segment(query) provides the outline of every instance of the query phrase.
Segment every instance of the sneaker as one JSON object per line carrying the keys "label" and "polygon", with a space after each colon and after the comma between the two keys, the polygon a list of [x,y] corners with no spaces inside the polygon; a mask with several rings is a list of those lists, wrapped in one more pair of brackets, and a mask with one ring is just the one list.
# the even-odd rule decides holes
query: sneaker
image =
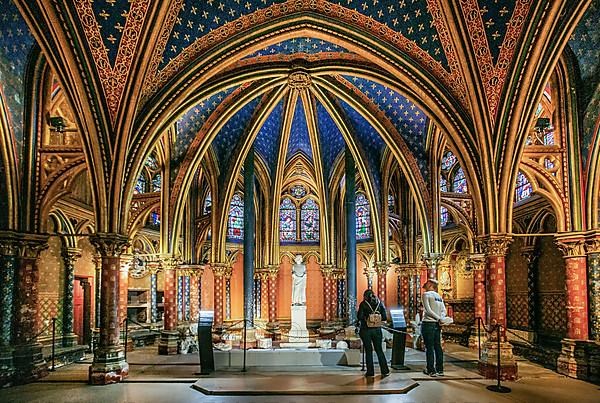
{"label": "sneaker", "polygon": [[383,373],[382,372],[381,377],[384,378],[390,375],[391,372],[389,371],[385,373]]}
{"label": "sneaker", "polygon": [[437,376],[436,372],[428,372],[425,368],[423,371],[424,374],[429,376],[431,377],[435,377]]}
{"label": "sneaker", "polygon": [[444,371],[437,371],[436,374],[437,372],[437,376],[444,376]]}

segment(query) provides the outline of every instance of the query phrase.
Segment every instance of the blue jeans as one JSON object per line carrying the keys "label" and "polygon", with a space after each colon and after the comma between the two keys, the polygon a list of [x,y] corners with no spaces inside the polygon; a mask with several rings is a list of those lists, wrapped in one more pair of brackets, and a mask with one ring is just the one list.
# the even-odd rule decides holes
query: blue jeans
{"label": "blue jeans", "polygon": [[386,358],[382,348],[382,344],[383,338],[381,328],[364,328],[360,330],[359,334],[364,346],[367,371],[366,372],[366,376],[373,376],[374,374],[373,349],[376,352],[380,369],[382,374],[387,374],[389,371]]}
{"label": "blue jeans", "polygon": [[[421,326],[421,330],[426,350],[427,372],[430,373],[438,372],[439,373],[443,372],[443,353],[441,345],[441,330],[440,325],[436,322],[427,322],[423,321]],[[434,360],[435,362],[435,368],[434,365]]]}

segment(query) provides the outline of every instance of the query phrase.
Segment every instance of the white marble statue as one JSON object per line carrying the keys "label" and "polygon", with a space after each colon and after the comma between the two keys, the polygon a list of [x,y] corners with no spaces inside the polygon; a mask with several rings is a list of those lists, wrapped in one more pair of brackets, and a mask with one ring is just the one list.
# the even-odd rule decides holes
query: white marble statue
{"label": "white marble statue", "polygon": [[294,263],[292,266],[292,305],[298,306],[302,306],[306,305],[306,275],[307,273],[305,264],[303,264],[303,260],[301,255],[297,255],[294,259]]}

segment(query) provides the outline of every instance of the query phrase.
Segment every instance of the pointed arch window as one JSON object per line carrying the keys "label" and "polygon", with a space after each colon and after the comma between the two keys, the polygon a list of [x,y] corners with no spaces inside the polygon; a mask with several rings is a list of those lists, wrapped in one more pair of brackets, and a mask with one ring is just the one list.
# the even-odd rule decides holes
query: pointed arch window
{"label": "pointed arch window", "polygon": [[240,193],[235,193],[231,200],[228,219],[227,238],[234,240],[243,240],[243,232],[244,210],[244,202]]}
{"label": "pointed arch window", "polygon": [[452,153],[453,152],[447,151],[444,155],[442,159],[441,169],[446,171],[451,169],[457,161],[457,160],[456,156]]}
{"label": "pointed arch window", "polygon": [[206,196],[203,206],[203,215],[207,215],[211,213],[212,207],[212,199],[211,192],[209,191]]}
{"label": "pointed arch window", "polygon": [[459,167],[454,175],[452,183],[453,183],[453,192],[458,193],[467,193],[467,183],[465,175],[463,170],[462,167]]}
{"label": "pointed arch window", "polygon": [[162,187],[162,177],[161,173],[157,173],[152,179],[152,192],[160,192]]}
{"label": "pointed arch window", "polygon": [[280,240],[283,241],[292,242],[296,241],[297,227],[297,209],[295,203],[293,203],[291,199],[286,197],[282,201],[280,205],[279,217],[280,219],[279,227],[280,231]]}
{"label": "pointed arch window", "polygon": [[440,191],[444,192],[448,192],[448,187],[447,180],[442,176],[440,176]]}
{"label": "pointed arch window", "polygon": [[363,193],[358,193],[356,199],[356,240],[363,240],[371,238],[371,227],[370,208],[369,203],[367,199]]}
{"label": "pointed arch window", "polygon": [[134,194],[141,194],[146,192],[147,186],[147,179],[143,170],[142,172],[138,178],[136,185],[134,189]]}
{"label": "pointed arch window", "polygon": [[394,213],[395,211],[395,199],[393,195],[392,194],[388,194],[388,209],[389,213]]}
{"label": "pointed arch window", "polygon": [[304,242],[314,242],[319,241],[319,228],[319,208],[317,204],[314,200],[309,198],[301,207],[301,240]]}
{"label": "pointed arch window", "polygon": [[515,192],[515,204],[530,197],[533,191],[532,186],[528,179],[523,173],[519,171],[517,178]]}
{"label": "pointed arch window", "polygon": [[440,223],[441,227],[445,227],[448,223],[449,219],[449,214],[448,209],[442,206],[440,209]]}

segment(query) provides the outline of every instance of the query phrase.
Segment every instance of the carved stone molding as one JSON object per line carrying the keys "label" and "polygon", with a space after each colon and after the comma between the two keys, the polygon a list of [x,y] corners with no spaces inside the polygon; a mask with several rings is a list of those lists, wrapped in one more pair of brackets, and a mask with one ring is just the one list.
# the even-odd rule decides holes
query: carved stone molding
{"label": "carved stone molding", "polygon": [[176,270],[177,268],[181,263],[182,262],[180,258],[176,256],[170,255],[164,255],[159,258],[159,262],[162,269],[165,270]]}
{"label": "carved stone molding", "polygon": [[119,257],[125,252],[129,245],[129,241],[127,236],[121,234],[111,233],[98,233],[90,237],[90,241],[96,248],[99,254],[103,257]]}
{"label": "carved stone molding", "polygon": [[222,277],[226,276],[228,269],[228,264],[226,263],[212,263],[211,266],[211,270],[213,271],[213,275],[216,277]]}
{"label": "carved stone molding", "polygon": [[483,254],[472,254],[468,257],[467,262],[467,264],[470,268],[471,270],[476,271],[481,271],[485,270],[486,260],[485,255]]}
{"label": "carved stone molding", "polygon": [[325,278],[332,278],[335,270],[335,266],[333,265],[321,265],[320,269],[321,269],[322,276]]}
{"label": "carved stone molding", "polygon": [[585,257],[586,255],[585,240],[582,238],[558,238],[554,240],[561,251],[564,258]]}
{"label": "carved stone molding", "polygon": [[312,82],[310,75],[307,72],[299,70],[301,71],[295,71],[291,73],[288,77],[288,87],[295,89],[304,89],[310,87]]}
{"label": "carved stone molding", "polygon": [[508,248],[513,239],[510,235],[504,234],[490,234],[478,238],[478,243],[480,246],[484,255],[488,257],[495,256],[499,257],[503,257],[507,255]]}
{"label": "carved stone molding", "polygon": [[600,254],[600,236],[597,235],[592,238],[587,239],[585,245],[585,251],[589,254]]}
{"label": "carved stone molding", "polygon": [[188,264],[186,265],[179,265],[177,268],[179,275],[185,276],[196,277],[200,277],[203,275],[205,267],[204,265],[194,264]]}
{"label": "carved stone molding", "polygon": [[408,277],[414,275],[420,274],[421,267],[423,266],[422,264],[414,263],[402,263],[396,265],[395,270],[396,274],[397,274],[404,277]]}
{"label": "carved stone molding", "polygon": [[436,253],[430,252],[431,253],[426,253],[422,255],[423,260],[427,266],[429,269],[436,268],[439,264],[444,258],[444,254],[440,253]]}
{"label": "carved stone molding", "polygon": [[388,262],[382,261],[380,262],[376,262],[375,265],[375,271],[379,276],[384,275],[384,277],[390,268],[391,266],[392,265]]}

